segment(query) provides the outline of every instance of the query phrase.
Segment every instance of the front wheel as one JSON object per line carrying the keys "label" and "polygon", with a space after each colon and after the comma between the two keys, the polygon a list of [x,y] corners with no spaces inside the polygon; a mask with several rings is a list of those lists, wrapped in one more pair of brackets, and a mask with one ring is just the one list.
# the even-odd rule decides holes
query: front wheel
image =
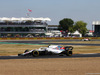
{"label": "front wheel", "polygon": [[73,52],[72,54],[72,50],[68,50],[66,53],[67,56],[72,56]]}
{"label": "front wheel", "polygon": [[39,51],[34,50],[32,53],[33,56],[35,57],[39,56]]}

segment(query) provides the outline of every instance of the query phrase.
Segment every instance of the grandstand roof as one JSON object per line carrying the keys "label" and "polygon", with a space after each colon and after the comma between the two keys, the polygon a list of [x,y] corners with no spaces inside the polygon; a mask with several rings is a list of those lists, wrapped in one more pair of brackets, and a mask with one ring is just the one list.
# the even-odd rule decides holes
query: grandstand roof
{"label": "grandstand roof", "polygon": [[100,21],[93,21],[92,25],[100,25]]}
{"label": "grandstand roof", "polygon": [[2,17],[1,19],[0,17],[0,21],[29,21],[27,20],[34,21],[38,20],[45,21],[51,21],[51,19],[49,18],[41,18],[43,17],[39,18],[32,18],[34,17],[25,18],[23,17],[19,18],[11,17],[13,18]]}

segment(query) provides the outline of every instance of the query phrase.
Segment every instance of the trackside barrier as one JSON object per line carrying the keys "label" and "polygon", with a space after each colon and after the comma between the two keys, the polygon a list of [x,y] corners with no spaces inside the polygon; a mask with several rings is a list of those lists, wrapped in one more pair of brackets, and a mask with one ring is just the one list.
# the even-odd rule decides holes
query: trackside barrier
{"label": "trackside barrier", "polygon": [[70,38],[72,37],[43,37],[45,38],[39,37],[35,37],[33,38],[0,38],[0,40],[53,40],[58,39],[58,40],[60,39],[65,40],[63,39],[67,40],[78,39],[90,38],[88,39],[100,39],[100,37],[84,37],[80,38],[76,37]]}

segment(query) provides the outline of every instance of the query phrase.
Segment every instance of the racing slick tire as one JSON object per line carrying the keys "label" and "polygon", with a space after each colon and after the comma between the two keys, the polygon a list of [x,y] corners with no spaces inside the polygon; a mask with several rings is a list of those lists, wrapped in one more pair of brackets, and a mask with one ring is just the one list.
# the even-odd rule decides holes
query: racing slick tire
{"label": "racing slick tire", "polygon": [[32,53],[33,56],[35,57],[39,56],[39,51],[34,50]]}
{"label": "racing slick tire", "polygon": [[68,50],[73,50],[73,47],[71,46],[66,46],[65,48],[66,52]]}
{"label": "racing slick tire", "polygon": [[24,51],[24,53],[29,52],[28,48],[27,50]]}
{"label": "racing slick tire", "polygon": [[72,54],[72,50],[68,50],[66,53],[67,56],[72,56],[73,52]]}

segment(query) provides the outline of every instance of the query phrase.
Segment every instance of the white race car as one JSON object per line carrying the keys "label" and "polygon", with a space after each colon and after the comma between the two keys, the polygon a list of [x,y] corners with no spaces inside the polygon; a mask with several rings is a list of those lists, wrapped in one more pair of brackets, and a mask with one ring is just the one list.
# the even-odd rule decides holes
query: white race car
{"label": "white race car", "polygon": [[73,47],[71,46],[62,47],[58,45],[51,45],[47,47],[39,47],[41,48],[34,50],[32,50],[28,51],[30,50],[25,50],[25,52],[21,54],[18,54],[18,56],[32,56],[36,57],[40,55],[50,55],[54,54],[63,55],[72,56],[72,53]]}
{"label": "white race car", "polygon": [[90,39],[86,38],[85,38],[80,41],[90,41]]}

